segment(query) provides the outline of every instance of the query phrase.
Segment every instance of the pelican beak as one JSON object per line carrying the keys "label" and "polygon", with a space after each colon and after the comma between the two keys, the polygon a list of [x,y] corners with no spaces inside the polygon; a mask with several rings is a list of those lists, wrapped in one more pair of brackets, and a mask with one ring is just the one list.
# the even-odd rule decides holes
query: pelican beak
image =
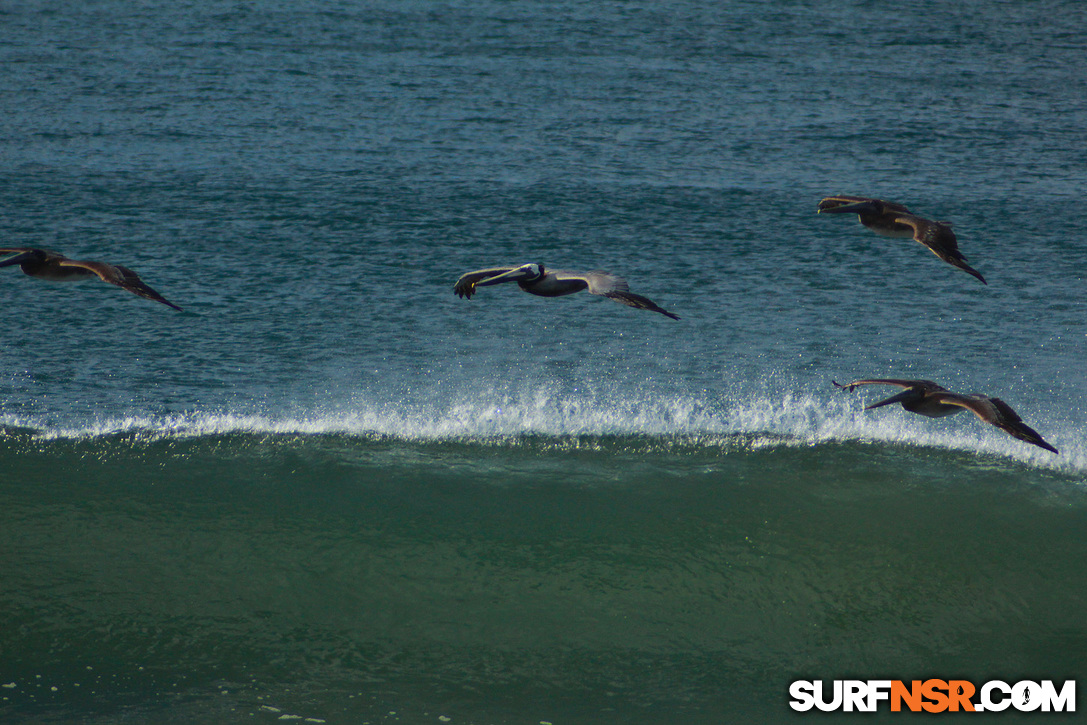
{"label": "pelican beak", "polygon": [[1059,455],[1059,451],[1054,447],[1048,443],[1043,440],[1039,436],[1039,440],[1034,444],[1044,449],[1052,452]]}
{"label": "pelican beak", "polygon": [[873,404],[866,406],[865,410],[881,407],[889,404],[910,402],[918,397],[918,390],[911,388],[891,397]]}
{"label": "pelican beak", "polygon": [[17,265],[35,259],[37,255],[32,252],[24,252],[5,260],[0,261],[0,267],[5,267]]}
{"label": "pelican beak", "polygon": [[838,204],[830,199],[819,204],[818,213],[857,213],[872,212],[876,211],[874,204],[870,201],[864,201]]}
{"label": "pelican beak", "polygon": [[501,274],[476,282],[476,286],[489,286],[506,282],[527,278],[530,274],[529,270],[522,268],[517,268]]}

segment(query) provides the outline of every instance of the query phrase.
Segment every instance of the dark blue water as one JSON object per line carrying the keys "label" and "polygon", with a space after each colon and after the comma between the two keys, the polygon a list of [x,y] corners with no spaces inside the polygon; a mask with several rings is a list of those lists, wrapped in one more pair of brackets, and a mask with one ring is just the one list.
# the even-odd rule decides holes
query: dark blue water
{"label": "dark blue water", "polygon": [[[0,269],[0,717],[9,722],[273,722],[285,716],[336,723],[770,722],[788,718],[787,685],[796,678],[1083,679],[1087,400],[1082,189],[1087,181],[1084,9],[1068,1],[1013,4],[729,3],[215,3],[9,7],[0,12],[0,185],[6,247],[32,246],[130,266],[184,313],[97,282],[57,285]],[[881,391],[837,392],[831,382],[868,377],[922,378],[1004,399],[1061,452],[1054,456],[966,415],[930,420],[893,407],[862,411]],[[458,300],[451,286],[466,270],[523,263],[618,273],[680,321],[585,294],[547,300],[499,285]],[[877,237],[850,217],[815,214],[817,200],[836,192],[884,197],[953,224],[961,250],[990,283],[983,285],[911,241]]]}

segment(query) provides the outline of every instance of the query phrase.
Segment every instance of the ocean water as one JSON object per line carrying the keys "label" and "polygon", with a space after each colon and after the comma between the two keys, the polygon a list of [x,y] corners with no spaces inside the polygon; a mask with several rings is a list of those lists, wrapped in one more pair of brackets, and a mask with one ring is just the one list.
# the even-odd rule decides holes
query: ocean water
{"label": "ocean water", "polygon": [[[787,688],[794,679],[1087,680],[1087,297],[1085,10],[1072,0],[1008,3],[733,2],[100,2],[31,3],[0,8],[0,186],[6,247],[36,246],[130,266],[183,313],[99,283],[52,284],[0,269],[0,721],[18,723],[742,723],[793,720]],[[868,377],[922,378],[1004,399],[1061,452],[1056,456],[965,415],[930,420],[893,407],[864,411],[884,390],[837,391],[832,383]],[[677,321],[585,294],[546,300],[500,285],[459,300],[451,286],[466,270],[531,262],[575,270],[608,269],[681,319]],[[954,225],[961,249],[987,285],[944,263],[913,241],[879,238],[850,218],[814,213],[820,197],[840,193],[879,196]]]}

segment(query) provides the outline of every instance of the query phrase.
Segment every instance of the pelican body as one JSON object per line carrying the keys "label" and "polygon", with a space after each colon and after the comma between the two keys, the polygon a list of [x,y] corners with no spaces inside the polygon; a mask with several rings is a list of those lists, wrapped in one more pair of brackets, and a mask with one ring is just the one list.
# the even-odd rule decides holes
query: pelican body
{"label": "pelican body", "polygon": [[958,248],[957,240],[949,223],[933,221],[914,214],[904,205],[879,199],[842,195],[822,199],[818,205],[818,213],[856,213],[861,224],[879,234],[890,237],[913,239],[927,248],[942,260],[970,274],[986,285],[984,277],[968,264]]}
{"label": "pelican body", "polygon": [[522,290],[531,294],[544,297],[558,297],[586,290],[591,294],[603,296],[634,308],[650,310],[678,320],[678,316],[663,309],[647,298],[629,291],[627,282],[623,278],[600,271],[591,271],[587,273],[546,269],[543,264],[534,263],[517,266],[496,267],[469,272],[461,276],[453,288],[458,297],[471,299],[477,288],[515,281]]}
{"label": "pelican body", "polygon": [[158,302],[180,311],[181,308],[167,300],[149,286],[145,284],[135,272],[127,267],[100,262],[70,259],[61,254],[38,248],[0,248],[0,255],[7,254],[16,255],[0,262],[0,267],[19,265],[22,271],[29,276],[52,281],[75,281],[95,278],[120,287],[140,297]]}
{"label": "pelican body", "polygon": [[907,411],[934,418],[949,416],[965,410],[973,412],[979,419],[1000,429],[1018,439],[1058,454],[1057,449],[1045,441],[1040,434],[1025,424],[1017,413],[1001,399],[978,394],[961,394],[952,392],[929,380],[880,379],[865,379],[842,385],[834,381],[835,386],[850,392],[859,386],[875,384],[890,385],[905,389],[901,392],[884,400],[866,406],[865,411],[898,402]]}

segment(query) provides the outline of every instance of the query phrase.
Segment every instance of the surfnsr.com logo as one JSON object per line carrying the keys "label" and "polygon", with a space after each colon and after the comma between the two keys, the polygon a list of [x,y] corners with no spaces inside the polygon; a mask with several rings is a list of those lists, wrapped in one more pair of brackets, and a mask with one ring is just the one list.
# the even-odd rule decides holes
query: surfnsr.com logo
{"label": "surfnsr.com logo", "polygon": [[951,680],[930,679],[907,682],[899,680],[834,680],[827,688],[821,680],[798,680],[791,683],[789,690],[791,709],[802,712],[817,709],[821,711],[875,712],[884,701],[892,712],[906,711],[935,713],[948,712],[998,712],[1011,708],[1023,712],[1075,712],[1075,680],[1064,681],[1059,687],[1051,680],[1034,681],[1026,680],[1011,684],[998,680],[987,681],[979,688],[967,680]]}

